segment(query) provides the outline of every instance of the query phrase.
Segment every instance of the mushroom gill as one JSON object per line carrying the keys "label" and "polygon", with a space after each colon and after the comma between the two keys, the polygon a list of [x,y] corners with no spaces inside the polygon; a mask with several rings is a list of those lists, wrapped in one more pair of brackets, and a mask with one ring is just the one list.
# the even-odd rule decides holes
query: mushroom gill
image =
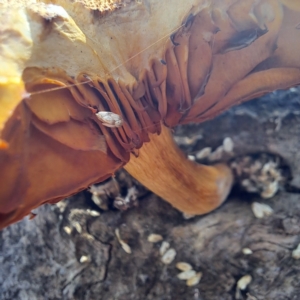
{"label": "mushroom gill", "polygon": [[[287,88],[300,83],[300,58],[298,54],[300,47],[300,8],[296,1],[246,0],[230,0],[144,1],[119,1],[117,6],[107,1],[72,1],[62,0],[38,2],[18,0],[0,4],[1,10],[0,57],[4,67],[0,71],[0,166],[0,228],[21,219],[33,209],[44,203],[54,203],[85,188],[93,183],[103,181],[123,166],[146,186],[180,210],[192,214],[204,214],[216,208],[226,199],[233,181],[230,169],[224,164],[205,166],[189,162],[175,146],[169,129],[179,124],[206,121],[232,106],[279,88]],[[120,118],[120,126],[108,124],[96,115],[100,112],[109,112]]]}

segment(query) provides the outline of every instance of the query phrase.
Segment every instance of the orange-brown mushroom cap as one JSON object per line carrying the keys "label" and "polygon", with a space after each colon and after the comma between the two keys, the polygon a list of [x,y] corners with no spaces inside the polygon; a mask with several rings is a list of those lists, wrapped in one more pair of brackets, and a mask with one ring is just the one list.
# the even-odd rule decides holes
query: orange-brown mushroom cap
{"label": "orange-brown mushroom cap", "polygon": [[[6,51],[0,53],[7,64],[5,68],[13,71],[0,82],[0,103],[2,112],[0,118],[0,228],[23,218],[42,203],[54,203],[85,188],[93,183],[103,181],[124,165],[136,178],[182,211],[198,214],[205,213],[219,206],[225,199],[232,183],[231,170],[225,165],[210,167],[201,166],[191,163],[180,163],[184,158],[177,150],[171,151],[176,146],[170,142],[170,133],[166,128],[190,122],[200,122],[210,119],[231,106],[253,98],[278,88],[287,88],[300,83],[300,28],[300,6],[293,1],[249,0],[208,1],[190,0],[184,5],[178,1],[173,2],[152,0],[149,5],[133,2],[110,14],[96,14],[81,3],[71,3],[67,1],[55,1],[59,6],[51,4],[29,4],[26,9],[7,10],[10,15],[19,15],[26,25],[14,28],[22,38],[4,40],[15,55],[12,60]],[[109,111],[121,117],[124,122],[118,127],[107,127],[95,114],[100,111]],[[147,172],[154,157],[156,166],[163,164],[166,181]],[[19,54],[15,49],[19,42],[29,52],[18,61]],[[168,187],[169,195],[165,190],[171,182],[179,182],[172,188]],[[10,20],[5,19],[8,29],[12,26]],[[90,25],[86,17],[92,20]],[[125,29],[129,35],[124,36]]]}

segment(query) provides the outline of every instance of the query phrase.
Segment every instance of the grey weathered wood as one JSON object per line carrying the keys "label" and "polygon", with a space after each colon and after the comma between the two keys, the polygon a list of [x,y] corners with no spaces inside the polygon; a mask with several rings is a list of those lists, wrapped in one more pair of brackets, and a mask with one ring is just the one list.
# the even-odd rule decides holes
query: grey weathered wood
{"label": "grey weathered wood", "polygon": [[[130,209],[124,212],[113,210],[102,212],[100,216],[92,217],[86,209],[96,209],[87,198],[89,194],[81,194],[57,205],[52,206],[48,205],[37,210],[37,216],[32,222],[27,219],[0,232],[0,299],[104,299],[133,300],[156,299],[235,299],[237,281],[243,276],[248,274],[252,276],[252,281],[245,292],[241,293],[241,299],[300,299],[300,262],[292,258],[291,254],[300,241],[300,196],[297,192],[291,193],[282,191],[271,200],[263,200],[256,196],[250,197],[236,193],[220,208],[208,215],[185,220],[180,213],[151,193],[147,194],[140,199],[138,207]],[[203,138],[185,150],[195,151],[206,146],[218,147],[226,136],[232,137],[235,146],[234,151],[235,155],[265,151],[278,154],[284,158],[291,168],[294,176],[293,184],[300,187],[300,101],[298,90],[294,89],[290,92],[273,93],[267,97],[232,109],[215,120],[199,125],[191,125],[177,129],[177,134],[190,136],[202,134]],[[195,270],[204,273],[200,283],[190,288],[175,276],[180,272],[175,267],[175,262],[184,261],[190,263]],[[152,233],[161,234],[177,252],[175,260],[169,265],[163,265],[159,251],[160,243],[154,244],[147,241],[147,236]],[[266,203],[274,209],[274,214],[264,219],[256,219],[251,210],[252,201]],[[128,254],[123,250],[115,235],[115,228],[119,228],[121,238],[130,246],[132,253]],[[242,248],[250,248],[254,253],[246,256],[242,252]],[[81,256],[86,257],[86,262],[80,263]],[[71,234],[67,234],[65,227],[72,229]]]}

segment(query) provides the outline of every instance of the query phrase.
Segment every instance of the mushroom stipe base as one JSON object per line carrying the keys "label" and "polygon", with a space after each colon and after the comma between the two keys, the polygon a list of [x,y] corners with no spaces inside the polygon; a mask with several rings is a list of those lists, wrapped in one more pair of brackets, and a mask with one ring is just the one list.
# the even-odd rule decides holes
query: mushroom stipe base
{"label": "mushroom stipe base", "polygon": [[225,164],[218,164],[214,166],[205,166],[188,160],[174,142],[170,129],[162,125],[162,131],[160,135],[150,135],[150,143],[145,143],[143,147],[139,151],[139,157],[132,156],[128,164],[125,165],[125,169],[134,177],[139,180],[142,184],[173,205],[174,207],[187,214],[198,215],[207,213],[220,206],[227,197],[231,189],[233,182],[233,175],[231,169]]}

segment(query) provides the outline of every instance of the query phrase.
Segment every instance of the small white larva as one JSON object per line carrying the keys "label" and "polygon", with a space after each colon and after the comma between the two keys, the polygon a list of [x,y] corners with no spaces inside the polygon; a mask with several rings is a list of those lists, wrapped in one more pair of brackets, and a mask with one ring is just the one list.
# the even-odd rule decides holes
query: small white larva
{"label": "small white larva", "polygon": [[247,248],[243,248],[242,251],[244,255],[249,255],[253,254],[253,251],[251,249]]}
{"label": "small white larva", "polygon": [[123,120],[121,116],[112,112],[102,111],[98,111],[100,112],[96,113],[96,117],[101,121],[104,126],[113,128],[117,128],[122,126],[123,124]]}
{"label": "small white larva", "polygon": [[91,261],[90,257],[88,256],[83,255],[83,256],[80,257],[80,263],[87,263]]}
{"label": "small white larva", "polygon": [[196,271],[194,270],[188,270],[183,272],[182,272],[177,275],[177,277],[181,280],[188,280],[196,275]]}
{"label": "small white larva", "polygon": [[246,275],[242,277],[238,280],[237,284],[237,288],[241,290],[245,290],[250,283],[251,283],[252,279],[251,275]]}
{"label": "small white larva", "polygon": [[169,264],[175,259],[176,253],[175,249],[172,248],[168,250],[162,257],[161,261],[165,264]]}
{"label": "small white larva", "polygon": [[168,242],[164,241],[163,241],[159,250],[160,255],[163,256],[169,248],[170,246],[170,244]]}
{"label": "small white larva", "polygon": [[148,241],[152,243],[156,243],[159,242],[163,240],[163,237],[161,235],[157,234],[150,234],[147,239]]}
{"label": "small white larva", "polygon": [[179,262],[176,264],[176,268],[183,272],[186,271],[192,270],[192,266],[189,264],[185,262]]}
{"label": "small white larva", "polygon": [[202,273],[200,272],[199,272],[194,275],[194,276],[187,280],[186,284],[188,285],[186,286],[192,286],[197,285],[200,281],[202,277]]}

